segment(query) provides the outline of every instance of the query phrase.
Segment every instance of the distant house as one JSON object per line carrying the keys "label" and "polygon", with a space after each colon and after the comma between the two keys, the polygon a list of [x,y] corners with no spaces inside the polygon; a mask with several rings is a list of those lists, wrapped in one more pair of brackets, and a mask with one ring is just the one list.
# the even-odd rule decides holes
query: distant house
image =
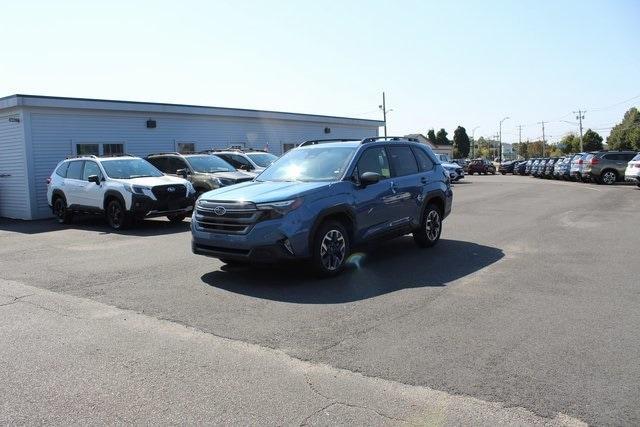
{"label": "distant house", "polygon": [[453,159],[453,144],[447,144],[445,145],[441,144],[434,144],[429,141],[425,135],[419,134],[410,134],[404,136],[408,138],[413,138],[417,139],[421,143],[423,143],[427,145],[436,153],[444,154],[448,155],[450,159]]}

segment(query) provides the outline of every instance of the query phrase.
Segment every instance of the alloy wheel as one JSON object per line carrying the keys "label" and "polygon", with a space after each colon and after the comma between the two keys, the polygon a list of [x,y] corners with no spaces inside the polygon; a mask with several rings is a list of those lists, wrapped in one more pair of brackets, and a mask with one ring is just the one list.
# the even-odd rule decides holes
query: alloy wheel
{"label": "alloy wheel", "polygon": [[331,229],[326,233],[321,242],[320,255],[323,266],[329,271],[334,271],[340,267],[344,260],[346,252],[346,245],[344,237],[340,231],[335,229]]}
{"label": "alloy wheel", "polygon": [[602,180],[605,184],[610,185],[614,183],[615,183],[616,177],[615,173],[610,171],[606,171],[602,176]]}
{"label": "alloy wheel", "polygon": [[122,225],[122,219],[123,213],[118,203],[111,203],[109,206],[109,211],[108,213],[111,226],[116,229],[120,228]]}
{"label": "alloy wheel", "polygon": [[425,229],[427,237],[431,241],[435,241],[438,237],[440,230],[441,225],[440,222],[440,216],[438,212],[432,209],[428,214],[425,223]]}

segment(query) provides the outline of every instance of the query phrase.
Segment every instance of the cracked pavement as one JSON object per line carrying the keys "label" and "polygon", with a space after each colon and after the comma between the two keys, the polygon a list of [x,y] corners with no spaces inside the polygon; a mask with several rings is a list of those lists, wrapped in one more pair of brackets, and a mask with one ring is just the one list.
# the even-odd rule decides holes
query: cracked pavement
{"label": "cracked pavement", "polygon": [[138,421],[267,424],[382,424],[417,423],[446,424],[518,424],[586,422],[603,425],[636,425],[640,423],[640,319],[639,264],[633,259],[640,236],[640,191],[630,186],[603,187],[508,176],[475,176],[454,187],[454,213],[445,221],[441,243],[431,250],[419,251],[407,237],[355,254],[352,269],[338,278],[320,281],[310,278],[304,268],[296,265],[272,269],[227,269],[217,261],[190,254],[188,224],[174,225],[155,219],[123,233],[112,233],[100,218],[82,219],[65,228],[50,221],[20,222],[0,219],[0,277],[12,292],[0,290],[0,349],[3,398],[0,422],[88,423],[95,420],[114,423]]}

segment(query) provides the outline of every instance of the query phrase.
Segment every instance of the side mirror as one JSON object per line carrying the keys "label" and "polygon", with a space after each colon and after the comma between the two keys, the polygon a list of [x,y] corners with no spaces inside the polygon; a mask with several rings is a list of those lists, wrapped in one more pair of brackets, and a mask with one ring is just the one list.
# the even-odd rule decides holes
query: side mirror
{"label": "side mirror", "polygon": [[180,176],[185,179],[187,178],[188,174],[189,174],[187,169],[185,167],[184,169],[180,169],[176,170],[176,175]]}
{"label": "side mirror", "polygon": [[364,172],[364,173],[360,175],[360,182],[363,187],[365,187],[372,184],[378,183],[382,178],[380,174],[372,172]]}
{"label": "side mirror", "polygon": [[91,175],[87,177],[88,182],[92,182],[96,184],[97,185],[101,185],[101,181],[98,175]]}

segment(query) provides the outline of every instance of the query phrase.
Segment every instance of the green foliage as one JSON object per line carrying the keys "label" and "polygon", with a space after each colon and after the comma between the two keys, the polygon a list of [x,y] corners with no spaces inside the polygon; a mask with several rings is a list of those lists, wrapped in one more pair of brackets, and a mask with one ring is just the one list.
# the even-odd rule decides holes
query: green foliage
{"label": "green foliage", "polygon": [[562,138],[559,144],[559,148],[562,153],[565,154],[575,153],[580,151],[580,144],[579,137],[572,133],[567,135]]}
{"label": "green foliage", "polygon": [[436,137],[434,129],[429,129],[427,133],[427,138],[429,142],[435,145],[437,143],[436,141]]}
{"label": "green foliage", "polygon": [[443,127],[437,132],[436,137],[436,144],[441,145],[447,145],[451,144],[447,137],[448,134]]}
{"label": "green foliage", "polygon": [[515,144],[514,145],[514,152],[525,159],[528,158],[528,146],[526,142]]}
{"label": "green foliage", "polygon": [[618,150],[636,150],[640,151],[640,113],[637,108],[633,107],[626,112],[622,121],[612,129],[607,141],[609,149]]}
{"label": "green foliage", "polygon": [[469,155],[470,147],[470,141],[468,136],[464,127],[458,126],[454,132],[453,142],[454,146],[454,158],[465,158]]}
{"label": "green foliage", "polygon": [[602,142],[603,138],[596,132],[590,129],[588,129],[583,136],[583,151],[593,151],[602,150],[603,146]]}

